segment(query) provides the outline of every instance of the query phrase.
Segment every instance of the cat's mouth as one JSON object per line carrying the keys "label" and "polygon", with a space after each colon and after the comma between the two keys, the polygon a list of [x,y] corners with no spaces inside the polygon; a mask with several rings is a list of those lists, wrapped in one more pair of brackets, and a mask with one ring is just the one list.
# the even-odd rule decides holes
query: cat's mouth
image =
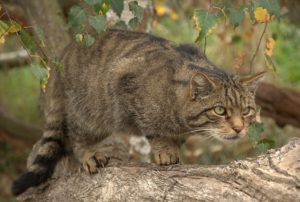
{"label": "cat's mouth", "polygon": [[218,135],[214,136],[215,138],[221,141],[226,142],[235,141],[241,138],[242,136],[243,138],[243,134],[239,133],[235,133],[235,134],[222,135]]}
{"label": "cat's mouth", "polygon": [[232,134],[234,135],[230,135],[222,137],[223,139],[228,140],[236,140],[240,138],[241,137],[240,134]]}

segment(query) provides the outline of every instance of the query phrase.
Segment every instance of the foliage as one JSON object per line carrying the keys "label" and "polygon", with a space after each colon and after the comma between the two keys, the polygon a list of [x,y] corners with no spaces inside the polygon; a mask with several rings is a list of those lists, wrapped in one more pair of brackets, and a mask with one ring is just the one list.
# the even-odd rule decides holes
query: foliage
{"label": "foliage", "polygon": [[75,38],[77,42],[81,43],[85,42],[85,45],[90,46],[94,43],[95,39],[93,34],[87,32],[87,29],[84,27],[91,26],[95,30],[97,34],[101,34],[107,27],[107,21],[106,14],[111,10],[118,16],[119,20],[116,24],[117,27],[121,27],[124,29],[128,29],[135,30],[139,22],[141,22],[143,14],[143,7],[139,6],[137,1],[132,1],[128,3],[129,9],[133,13],[133,18],[128,21],[127,23],[121,20],[121,16],[124,8],[124,0],[85,0],[88,6],[92,8],[93,13],[89,13],[86,9],[81,7],[77,5],[71,8],[69,14],[69,26],[73,29]]}
{"label": "foliage", "polygon": [[[251,59],[250,64],[250,73],[253,73],[253,62],[256,56],[258,51],[264,35],[266,31],[268,23],[275,18],[280,19],[280,8],[278,0],[255,0],[244,4],[236,8],[230,1],[221,1],[215,5],[211,4],[209,10],[197,9],[194,11],[193,18],[195,28],[198,32],[198,36],[195,41],[199,44],[205,39],[204,53],[206,46],[206,38],[223,18],[225,18],[225,23],[229,19],[230,24],[236,29],[242,22],[245,16],[249,16],[253,24],[265,23],[265,28],[262,34],[260,39],[256,50]],[[277,69],[272,57],[271,56],[272,54],[266,54],[265,56],[266,64],[275,71]],[[272,45],[269,43],[268,49],[268,53],[272,53],[275,42],[274,39]],[[268,40],[271,41],[270,37]]]}

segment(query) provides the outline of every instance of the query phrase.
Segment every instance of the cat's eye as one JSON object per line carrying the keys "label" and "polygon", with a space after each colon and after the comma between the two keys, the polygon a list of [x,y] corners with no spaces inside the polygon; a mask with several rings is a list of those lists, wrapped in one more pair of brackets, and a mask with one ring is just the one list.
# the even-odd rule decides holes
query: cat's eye
{"label": "cat's eye", "polygon": [[226,109],[224,107],[218,106],[214,108],[214,112],[218,115],[221,115],[222,116],[226,114]]}
{"label": "cat's eye", "polygon": [[243,116],[247,116],[252,114],[254,111],[252,108],[248,107],[246,108],[244,108],[242,112]]}

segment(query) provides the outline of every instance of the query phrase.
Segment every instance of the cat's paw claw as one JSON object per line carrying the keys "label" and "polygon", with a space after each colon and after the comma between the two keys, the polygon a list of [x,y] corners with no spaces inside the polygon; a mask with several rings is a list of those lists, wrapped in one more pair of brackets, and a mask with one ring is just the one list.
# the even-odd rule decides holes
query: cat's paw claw
{"label": "cat's paw claw", "polygon": [[107,165],[110,159],[110,158],[101,154],[97,153],[93,154],[95,155],[92,155],[86,159],[86,160],[83,164],[83,168],[90,174],[94,174],[98,172],[97,169],[98,168],[102,167],[103,168]]}
{"label": "cat's paw claw", "polygon": [[155,152],[154,155],[154,160],[156,164],[161,165],[168,165],[175,164],[179,163],[179,156],[178,152],[162,151],[158,152]]}

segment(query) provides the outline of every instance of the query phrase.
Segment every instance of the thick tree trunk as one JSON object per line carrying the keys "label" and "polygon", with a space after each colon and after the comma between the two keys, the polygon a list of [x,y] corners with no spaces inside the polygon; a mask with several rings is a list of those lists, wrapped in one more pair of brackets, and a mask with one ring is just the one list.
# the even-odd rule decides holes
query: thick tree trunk
{"label": "thick tree trunk", "polygon": [[180,165],[159,167],[150,164],[146,165],[129,164],[121,166],[119,165],[111,165],[100,170],[98,174],[91,176],[81,171],[76,171],[71,175],[66,173],[58,178],[53,178],[37,189],[32,189],[26,192],[17,199],[21,201],[46,202],[55,201],[74,202],[78,201],[93,202],[99,201],[103,202],[108,201],[231,201],[286,201],[293,202],[300,201],[300,139],[294,139],[283,147],[275,150],[271,150],[255,159],[251,159],[236,161],[228,165],[216,166],[178,166]]}
{"label": "thick tree trunk", "polygon": [[32,0],[15,0],[16,3],[21,6],[21,8],[25,10],[25,14],[29,20],[31,26],[37,25],[44,31],[45,37],[45,44],[47,44],[47,47],[41,47],[42,51],[46,54],[47,57],[53,59],[60,56],[62,51],[69,43],[71,39],[68,33],[68,28],[64,20],[62,10],[57,0],[38,0],[40,1]]}

